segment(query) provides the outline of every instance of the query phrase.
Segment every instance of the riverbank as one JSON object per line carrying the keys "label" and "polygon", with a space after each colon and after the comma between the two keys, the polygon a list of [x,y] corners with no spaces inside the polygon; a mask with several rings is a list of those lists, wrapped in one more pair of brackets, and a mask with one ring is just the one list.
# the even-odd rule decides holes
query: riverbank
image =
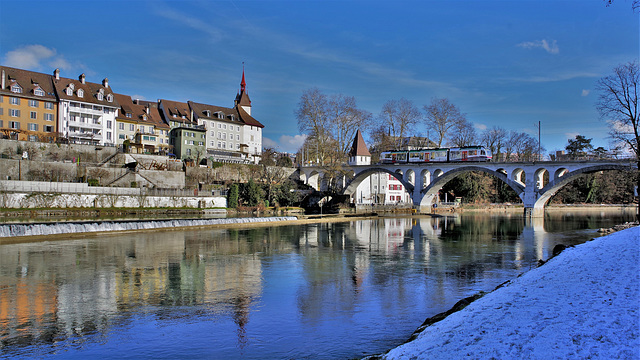
{"label": "riverbank", "polygon": [[640,249],[640,227],[635,226],[565,250],[542,266],[506,283],[475,301],[468,299],[469,305],[458,311],[427,322],[411,341],[379,356],[373,356],[368,359],[410,359],[423,358],[446,359],[564,359],[568,358],[611,359],[640,359]]}

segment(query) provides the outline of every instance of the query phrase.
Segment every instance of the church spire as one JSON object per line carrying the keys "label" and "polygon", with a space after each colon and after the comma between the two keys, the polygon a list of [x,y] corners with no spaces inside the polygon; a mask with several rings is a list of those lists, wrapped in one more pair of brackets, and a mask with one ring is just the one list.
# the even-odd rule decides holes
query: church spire
{"label": "church spire", "polygon": [[243,65],[242,79],[240,84],[241,88],[240,92],[242,93],[245,92],[246,88],[245,74],[244,67],[244,62]]}

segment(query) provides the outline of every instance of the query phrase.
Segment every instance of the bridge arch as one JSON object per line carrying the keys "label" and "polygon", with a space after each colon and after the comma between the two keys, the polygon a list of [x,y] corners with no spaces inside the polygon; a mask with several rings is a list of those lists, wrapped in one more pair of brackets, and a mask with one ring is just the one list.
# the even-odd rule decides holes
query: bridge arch
{"label": "bridge arch", "polygon": [[386,173],[394,176],[397,180],[401,182],[405,189],[409,194],[413,193],[414,185],[405,180],[401,170],[392,171],[388,169],[375,167],[364,170],[356,174],[346,185],[343,193],[346,195],[351,195],[355,193],[359,184],[371,175],[378,173]]}
{"label": "bridge arch", "polygon": [[538,192],[539,196],[534,205],[534,209],[543,209],[552,196],[556,194],[562,187],[584,175],[600,171],[623,170],[629,170],[630,166],[611,164],[599,165],[580,168],[570,172],[564,168],[558,169],[555,173],[556,177],[542,188]]}
{"label": "bridge arch", "polygon": [[506,183],[509,186],[522,198],[524,193],[524,184],[520,184],[508,178],[504,172],[496,171],[480,166],[465,166],[449,171],[434,179],[432,183],[421,190],[421,199],[419,199],[419,205],[422,207],[430,207],[433,203],[435,198],[442,186],[457,176],[465,172],[475,171],[484,172],[494,176]]}

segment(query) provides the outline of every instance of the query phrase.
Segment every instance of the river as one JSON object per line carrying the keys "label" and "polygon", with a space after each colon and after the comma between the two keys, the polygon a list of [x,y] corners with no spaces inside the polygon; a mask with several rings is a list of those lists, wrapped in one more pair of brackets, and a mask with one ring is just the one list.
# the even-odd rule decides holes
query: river
{"label": "river", "polygon": [[524,220],[521,216],[471,213],[444,217],[392,217],[348,222],[224,229],[136,232],[75,239],[0,245],[0,357],[143,359],[349,359],[380,353],[403,343],[426,318],[449,309],[457,300],[480,291],[486,291],[536,266],[538,259],[548,259],[555,244],[575,245],[598,236],[597,228],[633,220],[635,213],[616,211],[548,214],[545,219]]}

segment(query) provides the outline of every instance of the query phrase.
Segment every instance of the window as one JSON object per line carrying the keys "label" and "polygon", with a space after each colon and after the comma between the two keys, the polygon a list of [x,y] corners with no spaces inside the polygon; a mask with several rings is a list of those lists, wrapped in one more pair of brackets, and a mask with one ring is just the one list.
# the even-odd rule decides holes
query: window
{"label": "window", "polygon": [[22,89],[19,85],[15,84],[11,86],[11,92],[16,93],[22,93]]}
{"label": "window", "polygon": [[112,133],[109,131],[107,131],[107,139],[110,140],[111,140],[112,136]]}
{"label": "window", "polygon": [[132,118],[132,113],[126,113],[126,117],[128,118]]}
{"label": "window", "polygon": [[104,97],[102,93],[98,93],[97,96],[97,98],[99,101],[103,101]]}
{"label": "window", "polygon": [[20,123],[15,121],[10,121],[9,124],[9,128],[14,129],[20,129]]}
{"label": "window", "polygon": [[120,130],[124,130],[124,123],[118,123],[118,129]]}
{"label": "window", "polygon": [[54,108],[54,104],[50,102],[45,102],[44,104],[44,108],[50,110]]}
{"label": "window", "polygon": [[30,119],[37,119],[37,112],[33,111],[31,111],[30,114]]}
{"label": "window", "polygon": [[38,124],[33,123],[29,123],[28,126],[28,130],[33,131],[38,131]]}
{"label": "window", "polygon": [[134,130],[135,132],[135,126],[134,124],[130,124],[129,129],[129,131],[133,132]]}
{"label": "window", "polygon": [[239,151],[240,147],[240,143],[237,143],[236,145],[236,149],[238,149]]}
{"label": "window", "polygon": [[73,91],[72,88],[68,87],[66,90],[66,94],[67,96],[71,96],[73,95]]}
{"label": "window", "polygon": [[191,155],[191,149],[187,149],[186,153],[188,154],[186,155]]}
{"label": "window", "polygon": [[239,141],[240,140],[240,136],[238,133],[236,136],[236,140]]}
{"label": "window", "polygon": [[36,88],[34,91],[34,94],[37,96],[43,96],[45,95],[44,91],[40,88]]}
{"label": "window", "polygon": [[83,97],[84,95],[84,91],[82,89],[78,89],[77,94],[78,97]]}
{"label": "window", "polygon": [[47,121],[53,121],[54,118],[54,114],[49,113],[45,113],[44,116],[44,120]]}
{"label": "window", "polygon": [[119,134],[119,139],[124,140],[126,138],[124,134]]}
{"label": "window", "polygon": [[20,117],[20,110],[12,109],[10,109],[10,116],[13,117]]}
{"label": "window", "polygon": [[3,108],[0,108],[0,115],[4,115],[4,113]]}
{"label": "window", "polygon": [[43,125],[43,130],[46,132],[53,132],[53,126],[49,125],[45,125],[44,127]]}
{"label": "window", "polygon": [[29,105],[30,107],[34,107],[37,108],[38,106],[38,101],[36,100],[29,100]]}
{"label": "window", "polygon": [[144,126],[140,126],[140,132],[143,133],[145,132],[145,127]]}
{"label": "window", "polygon": [[110,128],[108,129],[112,128],[112,122],[111,120],[107,120],[107,128]]}
{"label": "window", "polygon": [[20,100],[19,98],[11,97],[10,100],[10,104],[15,105],[20,105]]}
{"label": "window", "polygon": [[215,146],[215,142],[213,141],[211,141],[210,144],[211,147],[214,147]]}
{"label": "window", "polygon": [[108,102],[112,102],[113,101],[113,97],[112,94],[108,94],[107,96],[107,100]]}

